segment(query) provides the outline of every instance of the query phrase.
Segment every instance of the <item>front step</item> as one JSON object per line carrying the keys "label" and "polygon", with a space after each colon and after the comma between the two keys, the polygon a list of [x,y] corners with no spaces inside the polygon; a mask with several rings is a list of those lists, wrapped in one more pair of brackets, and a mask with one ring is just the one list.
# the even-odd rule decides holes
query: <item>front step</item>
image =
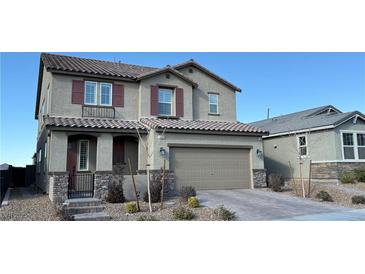
{"label": "front step", "polygon": [[77,214],[72,216],[72,220],[77,221],[108,221],[112,218],[109,215],[104,212],[97,212],[93,213],[89,213]]}
{"label": "front step", "polygon": [[76,199],[69,199],[64,202],[63,207],[63,211],[65,219],[79,221],[93,221],[93,220],[97,221],[110,220],[110,216],[104,212],[105,207],[100,199],[92,198],[80,198]]}
{"label": "front step", "polygon": [[76,207],[72,206],[73,207],[67,207],[67,214],[71,216],[76,214],[89,213],[103,212],[105,208],[105,206],[101,205],[97,205],[99,206],[80,206]]}
{"label": "front step", "polygon": [[78,198],[76,199],[69,199],[65,200],[64,205],[69,207],[73,207],[90,206],[97,206],[102,204],[101,200],[96,198]]}

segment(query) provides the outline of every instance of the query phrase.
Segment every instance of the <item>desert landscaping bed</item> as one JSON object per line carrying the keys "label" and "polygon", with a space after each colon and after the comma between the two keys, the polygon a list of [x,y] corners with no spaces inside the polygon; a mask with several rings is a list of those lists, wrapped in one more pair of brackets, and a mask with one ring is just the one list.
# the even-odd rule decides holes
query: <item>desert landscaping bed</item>
{"label": "desert landscaping bed", "polygon": [[0,207],[0,221],[55,221],[60,220],[60,216],[57,212],[54,206],[47,195],[44,195],[36,190],[35,188],[31,187],[29,188],[23,188],[11,189],[9,206]]}
{"label": "desert landscaping bed", "polygon": [[[357,195],[361,196],[365,196],[365,183],[360,182],[353,184],[344,184],[312,182],[311,185],[311,194],[309,199],[316,201],[321,201],[315,197],[321,191],[326,191],[332,198],[334,203],[344,207],[355,208],[362,209],[360,208],[365,208],[365,204],[352,204],[352,197]],[[301,187],[300,182],[296,182],[294,188],[292,182],[288,182],[287,186],[283,188],[282,194],[294,196],[301,197]],[[309,183],[305,182],[305,189],[308,190],[308,184]],[[269,188],[265,188],[264,191],[273,191]],[[326,203],[333,203],[331,202],[323,202]]]}
{"label": "desert landscaping bed", "polygon": [[[105,203],[106,208],[105,210],[111,217],[113,221],[136,221],[140,220],[141,216],[149,218],[153,217],[153,220],[160,221],[174,221],[173,210],[178,208],[181,206],[185,206],[187,209],[186,202],[184,203],[178,198],[171,198],[165,202],[163,210],[160,210],[160,203],[155,203],[152,205],[153,209],[152,213],[149,212],[148,202],[140,201],[140,205],[141,211],[136,213],[130,214],[126,213],[124,207],[124,203]],[[192,220],[195,221],[213,221],[218,219],[214,213],[214,209],[206,207],[199,207],[197,208],[188,208],[193,212],[195,216]]]}

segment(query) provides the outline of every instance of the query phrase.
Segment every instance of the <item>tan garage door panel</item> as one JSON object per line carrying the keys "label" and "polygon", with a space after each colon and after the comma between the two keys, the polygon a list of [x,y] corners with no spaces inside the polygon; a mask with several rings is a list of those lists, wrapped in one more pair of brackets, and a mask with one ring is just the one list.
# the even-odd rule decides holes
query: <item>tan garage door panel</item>
{"label": "tan garage door panel", "polygon": [[220,148],[199,148],[177,147],[175,148],[170,148],[170,153],[171,167],[175,172],[177,188],[178,190],[182,186],[191,185],[199,189],[221,189],[244,188],[251,188],[250,149]]}

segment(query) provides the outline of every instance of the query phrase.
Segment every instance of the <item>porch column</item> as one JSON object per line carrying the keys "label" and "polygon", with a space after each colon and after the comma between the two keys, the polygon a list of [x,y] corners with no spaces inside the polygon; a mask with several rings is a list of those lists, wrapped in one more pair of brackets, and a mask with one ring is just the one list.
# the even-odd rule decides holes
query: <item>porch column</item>
{"label": "porch column", "polygon": [[98,136],[97,143],[97,156],[96,167],[96,171],[109,171],[111,172],[113,167],[112,166],[113,145],[113,136],[110,134],[100,134],[102,135]]}
{"label": "porch column", "polygon": [[68,178],[67,169],[66,171],[67,161],[68,139],[66,132],[51,131],[51,135],[49,144],[48,159],[49,166],[48,177],[48,188],[49,196],[50,200],[56,204],[62,204],[67,197]]}
{"label": "porch column", "polygon": [[97,139],[96,164],[96,168],[94,186],[94,197],[99,198],[105,201],[108,191],[108,187],[111,182],[113,178],[112,172],[113,166],[112,167],[113,151],[113,136],[110,134],[100,134]]}

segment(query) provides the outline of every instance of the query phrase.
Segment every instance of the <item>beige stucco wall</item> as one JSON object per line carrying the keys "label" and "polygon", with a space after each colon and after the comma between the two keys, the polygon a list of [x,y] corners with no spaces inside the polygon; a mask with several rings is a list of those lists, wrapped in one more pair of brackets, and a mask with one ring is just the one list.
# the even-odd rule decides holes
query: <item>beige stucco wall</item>
{"label": "beige stucco wall", "polygon": [[[57,74],[53,74],[52,99],[51,110],[50,115],[55,116],[80,117],[82,116],[82,106],[78,104],[71,104],[72,92],[72,80],[85,80],[84,78],[61,75]],[[115,114],[117,119],[135,120],[138,118],[138,114],[136,110],[138,106],[138,83],[122,82],[114,82],[117,84],[124,84],[124,107],[115,107]]]}
{"label": "beige stucco wall", "polygon": [[150,161],[151,169],[160,169],[163,165],[163,158],[160,154],[160,148],[163,147],[167,153],[165,158],[167,162],[166,163],[166,168],[169,168],[169,144],[208,145],[212,145],[223,146],[228,145],[249,146],[253,146],[252,161],[252,169],[264,169],[264,163],[263,159],[259,158],[256,153],[257,149],[263,150],[261,138],[262,137],[246,136],[213,135],[190,134],[170,133],[165,133],[165,138],[159,138],[157,132],[154,131],[149,134],[153,134],[153,138],[151,138],[152,143],[154,152]]}
{"label": "beige stucco wall", "polygon": [[55,131],[51,131],[51,135],[50,140],[48,156],[49,158],[49,172],[64,172],[66,171],[67,159],[68,137],[66,133],[64,132]]}
{"label": "beige stucco wall", "polygon": [[[193,73],[188,72],[190,67],[183,68],[179,71],[184,74],[198,84],[199,86],[193,90],[193,107],[194,111],[193,115],[193,119],[206,120],[236,121],[236,96],[235,91],[196,68],[191,68],[193,69]],[[219,116],[214,116],[208,115],[209,109],[208,92],[214,92],[219,93]]]}
{"label": "beige stucco wall", "polygon": [[97,139],[96,164],[96,171],[112,171],[113,169],[112,163],[113,153],[113,134],[104,133],[99,135]]}
{"label": "beige stucco wall", "polygon": [[[309,160],[316,161],[339,161],[343,160],[342,153],[341,130],[361,130],[365,131],[365,123],[358,119],[356,124],[353,124],[352,120],[331,130],[327,130],[312,132],[307,134],[309,148],[308,146],[309,157],[303,159],[302,171],[304,179],[309,177]],[[288,178],[291,176],[289,166],[289,160],[292,166],[293,178],[300,178],[298,153],[297,150],[297,137],[293,135],[290,136],[281,136],[269,138],[264,138],[265,167],[267,168],[268,174],[273,173],[279,173]]]}
{"label": "beige stucco wall", "polygon": [[50,90],[52,89],[53,79],[52,74],[44,69],[43,72],[43,78],[39,103],[39,109],[37,110],[38,114],[38,137],[41,132],[43,123],[43,118],[40,112],[41,110],[42,104],[44,100],[45,103],[45,114],[47,114],[51,112],[51,92],[47,93],[48,85]]}
{"label": "beige stucco wall", "polygon": [[[184,92],[184,116],[180,118],[189,120],[193,119],[193,106],[192,102],[193,98],[193,93],[192,86],[185,81],[178,77],[170,73],[169,73],[165,73],[160,75],[143,80],[140,82],[139,93],[139,118],[146,117],[150,117],[151,115],[150,103],[151,93],[151,85],[161,85],[176,86],[180,88],[183,88]],[[171,78],[167,79],[166,77],[167,74],[169,74]]]}

